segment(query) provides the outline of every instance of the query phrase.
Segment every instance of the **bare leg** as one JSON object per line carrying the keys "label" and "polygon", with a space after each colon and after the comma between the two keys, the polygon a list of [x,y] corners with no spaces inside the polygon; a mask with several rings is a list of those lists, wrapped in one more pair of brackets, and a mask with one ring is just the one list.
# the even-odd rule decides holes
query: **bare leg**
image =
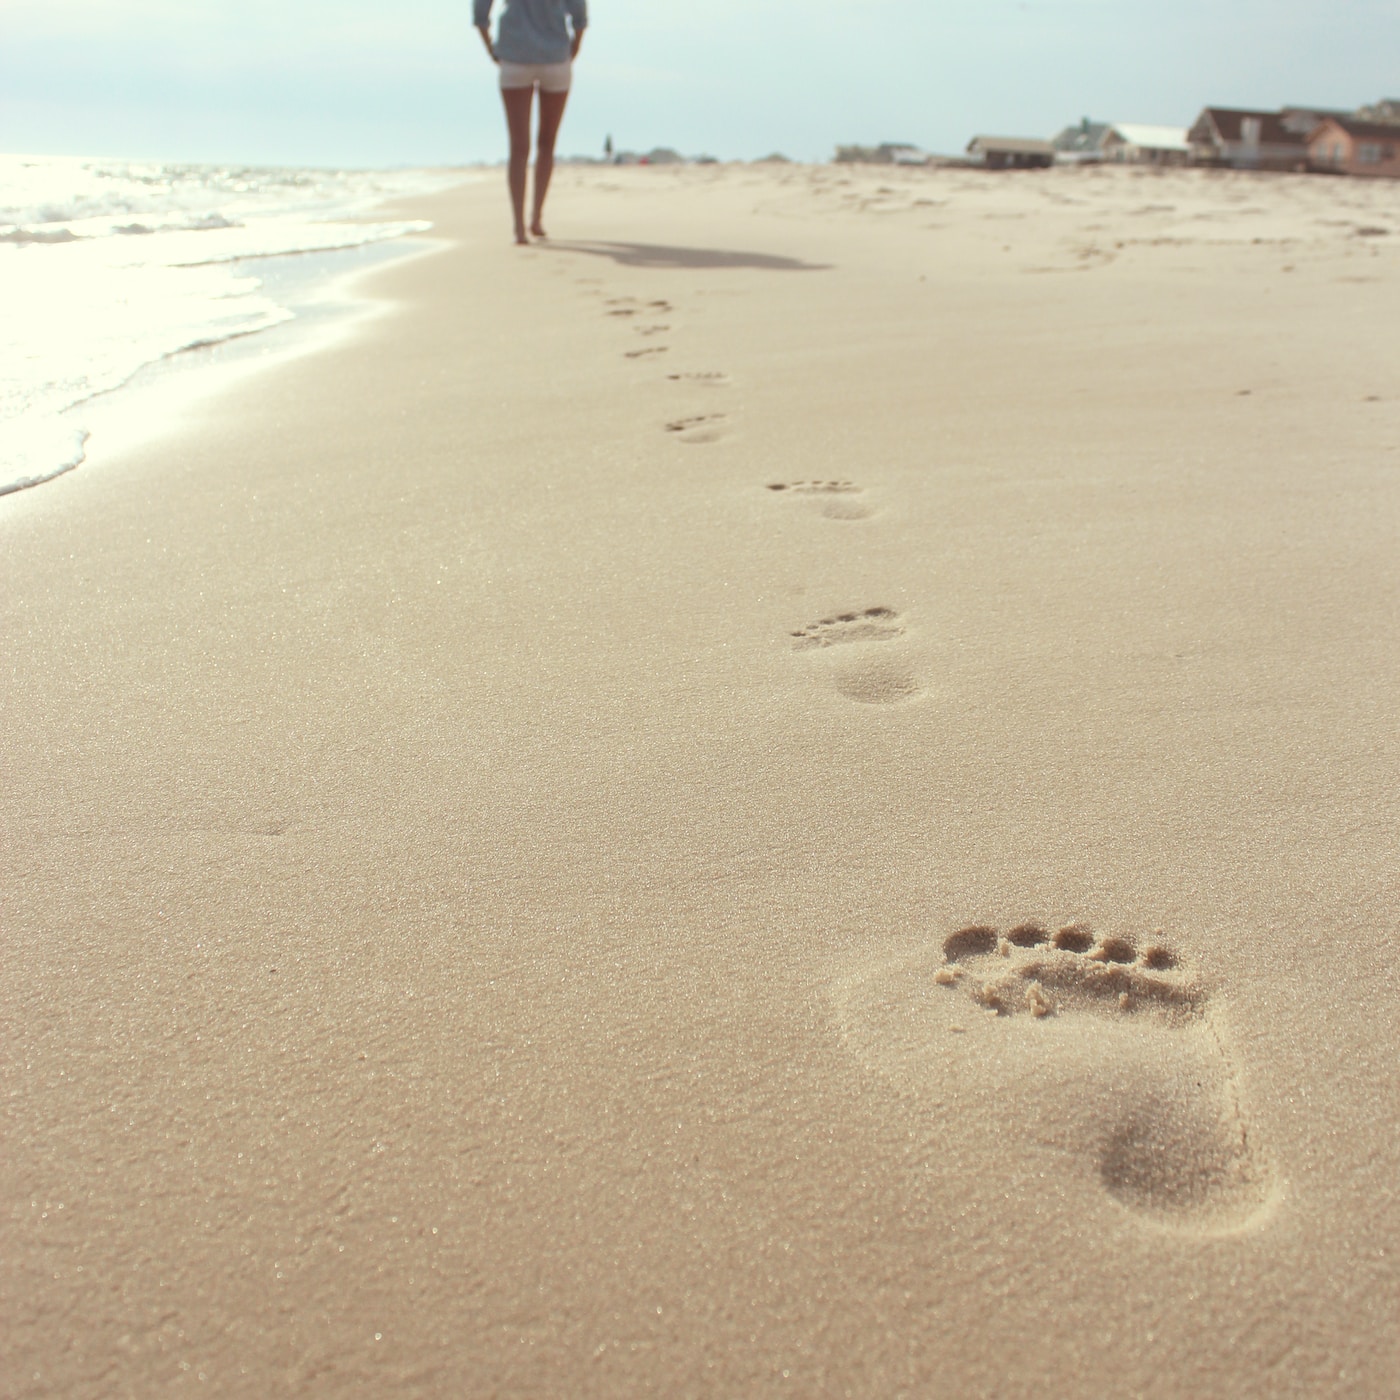
{"label": "bare leg", "polygon": [[535,165],[534,183],[533,216],[530,232],[537,237],[546,237],[542,224],[542,213],[554,165],[554,147],[568,96],[568,92],[550,93],[540,90],[540,113]]}
{"label": "bare leg", "polygon": [[502,89],[510,140],[508,179],[513,212],[516,244],[527,243],[524,214],[527,171],[530,143],[530,124],[533,87]]}

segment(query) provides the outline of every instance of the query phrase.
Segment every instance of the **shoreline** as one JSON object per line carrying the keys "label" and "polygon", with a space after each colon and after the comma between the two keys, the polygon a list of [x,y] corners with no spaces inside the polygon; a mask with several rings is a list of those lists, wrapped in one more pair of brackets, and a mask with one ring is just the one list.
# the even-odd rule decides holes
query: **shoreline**
{"label": "shoreline", "polygon": [[[385,265],[434,250],[435,242],[429,235],[412,235],[347,249],[275,255],[235,261],[233,268],[272,271],[275,279],[294,288],[279,302],[292,316],[274,325],[238,332],[212,343],[189,346],[141,366],[122,384],[95,393],[58,416],[71,422],[79,456],[44,475],[0,486],[0,497],[33,490],[83,467],[98,469],[180,428],[184,418],[206,398],[233,392],[241,379],[303,355],[317,354],[374,318],[378,305],[354,290],[359,279]],[[287,277],[285,262],[304,259],[322,265],[320,274]],[[333,274],[325,267],[339,263],[348,265]]]}
{"label": "shoreline", "polygon": [[199,405],[112,470],[71,474],[4,520],[5,697],[16,725],[0,800],[6,834],[3,1087],[12,1135],[0,1168],[16,1394],[164,1393],[201,1374],[216,1394],[695,1393],[1382,1394],[1393,1373],[1397,1071],[1379,1047],[1393,1012],[1394,876],[1400,401],[1388,368],[1398,252],[1363,229],[1400,216],[1400,192],[1255,185],[1249,198],[1188,176],[1048,178],[856,170],[558,169],[549,244],[516,250],[494,181],[413,202],[440,244],[362,275],[374,321]]}
{"label": "shoreline", "polygon": [[[123,386],[99,394],[70,410],[88,423],[88,440],[83,460],[64,471],[84,467],[99,470],[151,445],[158,438],[181,430],[187,417],[198,412],[205,401],[238,392],[243,380],[275,370],[296,359],[323,353],[343,339],[363,332],[389,307],[359,290],[362,281],[384,268],[438,251],[440,242],[430,234],[417,234],[341,250],[284,254],[238,261],[235,267],[273,272],[273,279],[282,284],[277,299],[293,316],[276,325],[235,335],[209,345],[193,346],[141,367]],[[309,276],[286,264],[304,259],[321,267]]]}
{"label": "shoreline", "polygon": [[[232,365],[273,345],[283,356],[292,350],[306,326],[288,335],[287,324],[304,322],[308,313],[322,323],[339,295],[346,315],[354,315],[353,273],[394,255],[378,251],[425,236],[427,229],[375,227],[374,211],[402,200],[402,192],[384,193],[377,202],[347,202],[344,188],[330,198],[332,182],[371,179],[374,172],[325,172],[319,204],[274,207],[245,195],[224,167],[165,167],[172,186],[145,216],[150,222],[116,226],[120,201],[104,217],[74,201],[80,216],[64,219],[61,207],[44,211],[51,224],[33,226],[39,264],[28,271],[52,296],[56,258],[73,258],[69,248],[46,251],[43,243],[80,244],[84,260],[67,270],[68,277],[88,280],[86,300],[74,307],[48,308],[48,315],[74,315],[95,342],[94,350],[71,357],[63,408],[54,408],[54,384],[6,382],[6,394],[29,406],[3,423],[7,459],[0,497],[47,484],[90,461],[94,416],[105,434],[118,422],[128,445],[141,435],[135,424],[169,419],[199,394],[189,382],[173,388],[179,375],[197,366],[201,383],[211,383],[212,365]],[[185,188],[197,175],[208,185],[207,199],[228,199],[232,220],[220,212],[193,217]],[[202,270],[226,275],[220,297],[205,293],[201,322],[188,280]],[[178,254],[168,245],[151,259],[129,261],[124,243],[143,248],[151,235],[190,243]],[[123,339],[112,327],[113,295],[127,285],[135,294]],[[181,296],[186,342],[170,350],[172,328],[159,326]],[[477,172],[461,171],[446,185],[447,172],[419,171],[416,179],[446,188],[478,178]],[[344,231],[357,223],[371,227],[367,242],[347,243]],[[227,236],[253,250],[236,256],[210,240]],[[37,338],[36,355],[53,354],[38,326],[25,332]],[[172,387],[164,405],[149,390],[158,382]],[[243,309],[245,325],[232,324],[226,304]],[[108,161],[113,180],[129,167]],[[305,172],[262,171],[255,174],[284,177]],[[35,310],[21,305],[15,313],[22,318]],[[104,162],[79,163],[102,171]],[[387,171],[386,182],[406,176]],[[86,392],[74,398],[84,376]],[[326,233],[309,232],[318,222]]]}

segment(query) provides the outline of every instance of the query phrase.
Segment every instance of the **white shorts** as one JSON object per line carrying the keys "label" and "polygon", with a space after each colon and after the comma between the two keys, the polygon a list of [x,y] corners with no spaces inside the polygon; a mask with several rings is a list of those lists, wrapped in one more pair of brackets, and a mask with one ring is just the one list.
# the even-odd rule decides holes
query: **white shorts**
{"label": "white shorts", "polygon": [[571,61],[549,64],[521,64],[504,61],[500,61],[500,85],[503,90],[533,88],[537,83],[541,91],[551,93],[568,93],[571,82]]}

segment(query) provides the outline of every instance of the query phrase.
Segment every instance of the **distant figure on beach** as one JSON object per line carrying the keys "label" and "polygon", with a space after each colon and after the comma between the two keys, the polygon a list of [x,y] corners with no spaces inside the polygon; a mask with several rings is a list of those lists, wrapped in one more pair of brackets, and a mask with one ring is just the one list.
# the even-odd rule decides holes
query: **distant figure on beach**
{"label": "distant figure on beach", "polygon": [[493,61],[498,65],[510,140],[509,181],[517,244],[526,244],[525,202],[533,92],[539,87],[539,116],[530,235],[546,237],[541,218],[554,163],[554,149],[571,82],[572,60],[577,56],[587,22],[587,0],[505,0],[495,43],[491,42],[490,21],[494,0],[474,0],[474,22]]}

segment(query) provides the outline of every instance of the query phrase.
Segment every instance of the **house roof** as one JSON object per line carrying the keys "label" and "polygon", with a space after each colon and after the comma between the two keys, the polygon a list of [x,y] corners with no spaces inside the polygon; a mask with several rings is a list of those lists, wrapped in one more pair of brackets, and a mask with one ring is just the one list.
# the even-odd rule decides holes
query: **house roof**
{"label": "house roof", "polygon": [[1338,127],[1353,137],[1366,140],[1377,140],[1393,142],[1400,141],[1400,125],[1392,123],[1369,122],[1341,116],[1329,115],[1312,134],[1314,138],[1329,125]]}
{"label": "house roof", "polygon": [[1201,114],[1201,119],[1209,119],[1222,140],[1229,142],[1243,141],[1243,124],[1246,119],[1254,119],[1260,123],[1260,144],[1305,146],[1308,138],[1284,125],[1283,113],[1214,107],[1206,107]]}
{"label": "house roof", "polygon": [[1111,131],[1126,144],[1143,149],[1155,149],[1187,152],[1190,148],[1185,127],[1126,123],[1115,123]]}
{"label": "house roof", "polygon": [[1053,139],[1052,144],[1057,150],[1067,152],[1097,152],[1100,148],[1103,140],[1111,128],[1109,123],[1085,120],[1079,123],[1065,128]]}
{"label": "house roof", "polygon": [[1385,98],[1359,108],[1355,114],[1357,119],[1367,120],[1394,121],[1400,120],[1400,98]]}
{"label": "house roof", "polygon": [[1281,108],[1281,117],[1283,125],[1289,130],[1301,134],[1305,140],[1309,139],[1320,123],[1328,116],[1348,116],[1352,113],[1346,109],[1326,109],[1288,104]]}
{"label": "house roof", "polygon": [[1032,138],[991,136],[977,135],[968,144],[967,150],[972,153],[1044,154],[1053,156],[1055,148],[1050,141]]}

